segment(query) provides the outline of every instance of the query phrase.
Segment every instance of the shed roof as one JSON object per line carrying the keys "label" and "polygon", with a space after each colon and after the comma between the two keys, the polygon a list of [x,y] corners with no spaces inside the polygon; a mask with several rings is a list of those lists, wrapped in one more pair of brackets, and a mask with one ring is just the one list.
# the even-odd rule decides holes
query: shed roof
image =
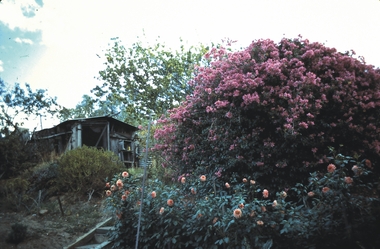
{"label": "shed roof", "polygon": [[109,115],[104,115],[106,116],[100,116],[85,118],[80,118],[72,119],[64,121],[57,125],[51,128],[43,129],[35,132],[38,133],[43,133],[41,134],[50,133],[50,134],[55,131],[56,131],[58,127],[63,127],[68,128],[72,126],[74,124],[80,122],[91,124],[92,123],[100,122],[105,120],[110,123],[115,125],[119,128],[123,130],[130,131],[134,132],[139,130],[140,129],[136,127],[121,121],[114,118]]}

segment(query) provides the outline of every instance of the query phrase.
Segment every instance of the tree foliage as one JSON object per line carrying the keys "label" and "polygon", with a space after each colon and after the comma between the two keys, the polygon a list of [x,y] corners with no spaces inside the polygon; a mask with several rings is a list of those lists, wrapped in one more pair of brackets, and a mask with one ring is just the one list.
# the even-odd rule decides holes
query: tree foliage
{"label": "tree foliage", "polygon": [[75,108],[62,108],[59,113],[61,121],[78,118],[85,118],[98,116],[113,115],[119,120],[124,121],[127,114],[121,111],[122,103],[116,100],[111,103],[109,100],[101,101],[97,101],[89,95],[86,94],[82,96],[82,101],[77,104]]}
{"label": "tree foliage", "polygon": [[58,109],[58,106],[55,99],[46,95],[46,91],[41,89],[33,91],[29,85],[25,84],[25,89],[18,84],[14,84],[13,88],[0,79],[0,178],[6,178],[17,175],[29,166],[33,159],[34,156],[33,147],[26,143],[29,139],[29,131],[21,128],[23,121],[27,120],[32,116],[36,116],[48,114],[54,115]]}
{"label": "tree foliage", "polygon": [[49,97],[46,93],[46,90],[40,89],[33,91],[29,84],[25,84],[25,88],[21,87],[20,84],[16,83],[12,86],[8,85],[0,78],[0,120],[1,134],[7,135],[11,131],[23,124],[23,120],[28,120],[32,116],[36,116],[48,114],[53,115],[57,112],[59,107],[56,102],[56,98]]}
{"label": "tree foliage", "polygon": [[113,46],[107,50],[105,54],[107,61],[104,63],[105,69],[99,72],[99,79],[104,83],[92,90],[101,102],[106,99],[109,103],[123,103],[122,111],[127,114],[126,122],[136,125],[140,123],[139,120],[146,120],[147,114],[159,115],[179,104],[193,89],[186,83],[193,75],[194,66],[201,61],[202,57],[206,50],[203,46],[186,48],[182,45],[178,51],[173,51],[165,47],[165,45],[158,43],[152,46],[143,44],[140,42],[133,43],[129,48],[124,47],[119,39],[115,38]]}
{"label": "tree foliage", "polygon": [[224,48],[211,50],[206,56],[212,59],[211,66],[197,68],[197,76],[191,81],[194,91],[181,106],[170,111],[168,116],[160,120],[162,128],[156,130],[155,137],[161,141],[155,147],[162,153],[166,160],[181,173],[189,172],[212,173],[222,169],[227,178],[235,173],[242,177],[252,176],[263,181],[272,182],[273,186],[284,187],[302,179],[306,180],[311,167],[316,167],[326,164],[330,146],[336,148],[343,154],[359,155],[363,158],[369,158],[376,164],[380,163],[380,70],[353,57],[353,52],[340,53],[319,43],[311,43],[307,40],[295,39],[284,39],[277,44],[270,40],[258,40],[242,51],[229,54]]}

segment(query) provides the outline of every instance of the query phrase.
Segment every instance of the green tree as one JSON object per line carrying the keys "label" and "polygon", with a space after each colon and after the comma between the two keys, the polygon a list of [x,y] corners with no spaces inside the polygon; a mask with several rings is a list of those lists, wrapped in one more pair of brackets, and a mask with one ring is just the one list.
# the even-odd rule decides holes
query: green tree
{"label": "green tree", "polygon": [[105,57],[106,55],[105,69],[99,72],[99,79],[104,83],[91,91],[95,94],[100,104],[106,100],[110,104],[114,103],[118,104],[122,104],[122,112],[126,112],[127,116],[125,121],[134,125],[139,124],[141,120],[145,120],[148,113],[155,115],[159,115],[176,106],[185,98],[185,96],[192,92],[192,88],[187,83],[193,76],[194,67],[197,63],[201,63],[203,55],[206,51],[205,47],[201,45],[187,49],[182,45],[179,50],[174,52],[160,43],[155,44],[154,46],[144,45],[140,42],[136,42],[129,48],[124,47],[119,39],[115,37],[113,46],[106,50]]}
{"label": "green tree", "polygon": [[28,120],[31,116],[48,115],[46,114],[54,115],[57,111],[59,107],[55,99],[46,95],[46,91],[41,89],[33,91],[29,85],[25,83],[25,88],[23,88],[18,84],[11,86],[0,79],[0,178],[7,178],[18,174],[28,167],[29,167],[33,157],[33,147],[27,144],[29,137],[29,132],[21,127],[23,125],[23,121]]}
{"label": "green tree", "polygon": [[122,111],[123,104],[120,100],[115,100],[111,101],[107,99],[103,101],[98,101],[94,98],[86,94],[82,96],[82,101],[77,104],[75,108],[67,108],[63,107],[59,113],[59,117],[61,121],[78,118],[86,118],[90,117],[110,115],[119,120],[124,121],[127,117],[125,112]]}
{"label": "green tree", "polygon": [[50,115],[55,115],[58,111],[60,107],[57,103],[55,98],[46,95],[46,90],[40,89],[33,91],[29,84],[25,84],[25,88],[22,87],[17,83],[11,86],[0,79],[0,134],[6,136],[12,131],[23,125],[23,121],[28,120],[31,116]]}

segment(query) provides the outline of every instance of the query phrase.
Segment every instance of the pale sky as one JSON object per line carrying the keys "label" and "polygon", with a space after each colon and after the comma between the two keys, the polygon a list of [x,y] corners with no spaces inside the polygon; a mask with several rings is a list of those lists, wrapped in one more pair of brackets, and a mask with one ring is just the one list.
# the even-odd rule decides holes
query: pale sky
{"label": "pale sky", "polygon": [[380,0],[250,0],[244,1],[182,0],[4,0],[0,4],[0,77],[7,83],[29,83],[33,89],[47,89],[50,96],[57,96],[59,104],[71,108],[81,101],[83,94],[90,94],[90,90],[101,83],[96,79],[104,61],[102,55],[113,37],[119,37],[127,46],[145,35],[143,42],[154,43],[158,36],[160,41],[174,48],[179,47],[181,37],[188,45],[219,43],[225,38],[237,40],[240,47],[247,47],[253,40],[269,38],[278,43],[283,37],[295,38],[300,34],[311,41],[324,43],[329,47],[334,47],[341,52],[353,49],[359,56],[363,56],[368,63],[380,68]]}

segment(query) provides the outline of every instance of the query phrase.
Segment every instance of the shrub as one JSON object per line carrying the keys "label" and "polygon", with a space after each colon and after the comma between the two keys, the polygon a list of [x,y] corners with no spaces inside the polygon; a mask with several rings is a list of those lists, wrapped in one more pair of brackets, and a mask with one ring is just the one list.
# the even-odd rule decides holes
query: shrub
{"label": "shrub", "polygon": [[53,191],[57,189],[53,186],[55,186],[57,181],[58,174],[58,170],[59,166],[57,162],[51,162],[47,163],[43,163],[35,167],[31,173],[29,177],[29,182],[33,183],[32,184],[30,191],[47,190]]}
{"label": "shrub", "polygon": [[104,181],[105,177],[112,177],[115,173],[120,171],[123,167],[123,164],[113,152],[91,147],[84,146],[67,152],[58,160],[58,178],[57,183],[61,191],[66,190],[85,193],[92,190],[99,191],[104,190]]}
{"label": "shrub", "polygon": [[[194,175],[188,174],[180,177],[178,182],[170,187],[157,180],[150,181],[144,192],[139,238],[139,248],[300,248],[335,248],[339,247],[352,248],[358,244],[365,248],[380,246],[380,241],[377,235],[380,230],[379,215],[380,202],[375,187],[379,182],[365,162],[359,162],[354,158],[336,154],[324,166],[324,171],[310,173],[308,185],[297,183],[286,191],[277,192],[272,190],[271,185],[266,185],[252,178],[230,178],[227,183],[216,175]],[[113,210],[117,218],[111,238],[115,240],[114,248],[134,248],[136,239],[141,198],[141,182],[132,175],[125,177],[118,173],[107,185],[107,206]],[[327,170],[335,166],[333,171]]]}
{"label": "shrub", "polygon": [[31,183],[25,178],[21,176],[9,179],[0,180],[0,197],[5,197],[4,199],[5,203],[5,207],[14,210],[19,211],[23,204],[24,205],[28,202],[30,197],[29,196],[27,192],[29,188]]}
{"label": "shrub", "polygon": [[8,235],[7,240],[7,242],[11,243],[18,244],[24,240],[26,238],[27,234],[27,226],[24,225],[19,223],[17,223],[11,226],[12,230]]}
{"label": "shrub", "polygon": [[354,52],[340,53],[319,43],[311,43],[305,39],[284,39],[277,44],[270,40],[258,40],[242,51],[231,53],[223,48],[211,50],[206,56],[210,61],[210,67],[198,67],[196,76],[190,83],[195,89],[179,107],[170,111],[170,115],[159,120],[161,128],[156,130],[155,137],[158,141],[154,148],[162,153],[168,167],[173,167],[179,173],[207,173],[211,175],[222,169],[223,176],[226,180],[236,173],[240,178],[250,176],[270,184],[280,190],[306,180],[310,170],[319,170],[327,162],[328,147],[338,148],[339,153],[353,155],[357,154],[365,158],[370,158],[375,166],[380,163],[380,70],[357,59],[353,58]]}
{"label": "shrub", "polygon": [[19,176],[22,172],[35,165],[34,155],[35,153],[35,148],[29,144],[27,142],[29,134],[27,130],[16,128],[16,130],[10,133],[6,133],[4,137],[0,131],[0,179],[7,179]]}

